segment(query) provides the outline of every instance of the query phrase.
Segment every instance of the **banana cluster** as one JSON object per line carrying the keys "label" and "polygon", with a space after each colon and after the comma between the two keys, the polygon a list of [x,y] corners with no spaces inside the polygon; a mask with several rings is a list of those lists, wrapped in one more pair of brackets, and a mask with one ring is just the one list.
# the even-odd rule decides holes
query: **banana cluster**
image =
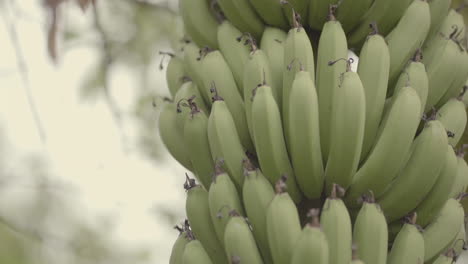
{"label": "banana cluster", "polygon": [[[173,157],[195,176],[197,180],[186,177],[186,221],[172,250],[170,264],[230,263],[241,264],[286,264],[307,263],[342,264],[451,263],[465,248],[465,214],[460,204],[468,184],[468,166],[464,159],[464,148],[458,144],[467,124],[466,97],[468,65],[465,25],[459,10],[450,9],[451,0],[287,0],[180,0],[180,8],[188,38],[181,52],[173,54],[166,71],[167,83],[173,99],[164,103],[158,120],[161,139]],[[359,57],[357,71],[352,71],[354,60],[347,55],[351,48]]]}

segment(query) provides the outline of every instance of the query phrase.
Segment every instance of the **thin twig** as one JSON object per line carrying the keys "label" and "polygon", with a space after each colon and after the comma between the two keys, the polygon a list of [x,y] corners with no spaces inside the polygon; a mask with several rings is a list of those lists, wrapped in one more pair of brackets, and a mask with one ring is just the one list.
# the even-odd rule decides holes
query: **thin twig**
{"label": "thin twig", "polygon": [[39,137],[42,143],[45,144],[47,139],[47,136],[43,127],[40,115],[37,109],[31,90],[28,72],[29,72],[28,66],[25,59],[18,36],[15,24],[14,22],[9,20],[7,14],[3,14],[5,25],[7,28],[10,39],[14,48],[16,57],[17,65],[22,82],[23,89],[27,98],[28,103],[30,111],[32,115],[36,128]]}

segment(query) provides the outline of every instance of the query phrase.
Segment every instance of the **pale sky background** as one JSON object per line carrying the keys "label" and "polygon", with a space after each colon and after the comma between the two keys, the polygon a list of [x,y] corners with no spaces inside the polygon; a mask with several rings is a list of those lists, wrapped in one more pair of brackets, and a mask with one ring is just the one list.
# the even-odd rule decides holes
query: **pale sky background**
{"label": "pale sky background", "polygon": [[[110,215],[118,218],[115,234],[110,235],[117,240],[122,240],[129,248],[144,246],[156,249],[152,263],[167,263],[173,242],[178,234],[169,227],[165,219],[156,218],[153,211],[156,205],[165,208],[175,208],[183,219],[185,196],[182,186],[185,170],[169,157],[157,165],[147,160],[136,151],[124,152],[120,136],[108,108],[101,99],[94,102],[83,102],[79,95],[79,87],[83,78],[89,69],[96,63],[97,55],[96,51],[87,46],[75,48],[61,55],[58,64],[54,65],[47,54],[43,11],[38,0],[22,0],[17,2],[28,15],[25,19],[18,20],[16,24],[20,42],[29,68],[30,85],[47,137],[46,143],[42,144],[38,136],[27,101],[21,78],[17,71],[15,52],[4,23],[0,24],[0,127],[4,132],[9,144],[8,162],[20,169],[19,159],[32,154],[39,155],[45,159],[53,176],[59,180],[73,185],[77,191],[58,193],[58,197],[66,197],[75,201],[80,207],[74,209],[84,217]],[[129,109],[135,96],[136,84],[126,69],[118,69],[111,81],[112,91],[120,106]],[[136,140],[135,123],[130,119],[126,119],[124,132],[129,140]],[[85,23],[84,15],[78,12],[69,14],[76,24]],[[166,90],[164,73],[154,69],[154,77],[161,80],[161,89]]]}

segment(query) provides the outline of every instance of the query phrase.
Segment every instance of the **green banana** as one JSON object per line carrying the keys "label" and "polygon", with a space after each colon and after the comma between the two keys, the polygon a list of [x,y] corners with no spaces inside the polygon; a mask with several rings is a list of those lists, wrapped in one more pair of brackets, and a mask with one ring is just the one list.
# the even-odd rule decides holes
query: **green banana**
{"label": "green banana", "polygon": [[458,256],[464,251],[466,250],[467,243],[466,238],[466,236],[465,221],[461,226],[457,236],[451,247],[452,248],[453,248],[455,255]]}
{"label": "green banana", "polygon": [[447,150],[445,154],[444,164],[435,184],[429,193],[424,199],[417,207],[415,210],[418,216],[417,220],[417,224],[423,227],[426,227],[440,211],[448,199],[451,198],[450,193],[451,190],[456,178],[457,158],[454,150],[452,146],[448,145]]}
{"label": "green banana", "polygon": [[179,235],[174,244],[171,251],[169,262],[169,264],[182,264],[182,258],[185,247],[189,242],[189,239],[186,231],[182,231]]}
{"label": "green banana", "polygon": [[384,214],[378,205],[374,202],[372,197],[366,198],[358,214],[354,224],[353,235],[354,243],[356,243],[358,248],[357,250],[360,257],[364,263],[381,264],[385,264],[387,259],[388,234],[387,225]]}
{"label": "green banana", "polygon": [[266,54],[269,60],[270,64],[269,63],[273,82],[278,90],[277,94],[278,98],[278,104],[281,110],[282,106],[283,98],[282,100],[283,93],[282,89],[283,85],[283,74],[284,52],[284,44],[286,40],[287,34],[283,31],[279,29],[271,27],[266,27],[261,40],[260,47]]}
{"label": "green banana", "polygon": [[223,245],[224,239],[225,229],[230,217],[229,212],[235,209],[240,215],[245,215],[238,192],[235,185],[227,173],[226,174],[217,163],[214,179],[208,194],[208,199],[211,219],[218,239]]}
{"label": "green banana", "polygon": [[[347,204],[352,207],[356,207],[358,198],[369,190],[373,191],[376,197],[382,195],[386,188],[397,174],[402,165],[409,150],[419,124],[420,116],[420,100],[416,91],[410,87],[404,87],[395,95],[378,131],[375,144],[367,158],[354,177],[345,199]],[[379,174],[379,178],[374,176]]]}
{"label": "green banana", "polygon": [[[330,136],[331,132],[331,124],[333,116],[332,110],[334,106],[334,101],[336,97],[342,74],[346,72],[348,51],[345,33],[342,28],[340,22],[335,20],[333,8],[331,9],[328,20],[324,25],[319,41],[316,70],[316,80],[317,94],[319,99],[320,127],[320,133],[322,154],[325,163],[329,154],[329,150],[331,142]],[[325,1],[313,1],[321,3]]]}
{"label": "green banana", "polygon": [[184,141],[189,157],[194,169],[195,174],[206,190],[209,190],[214,172],[214,164],[209,144],[208,133],[208,118],[205,112],[198,108],[197,104],[191,104],[191,111],[185,123],[184,130]]}
{"label": "green banana", "polygon": [[270,249],[268,245],[268,241],[266,225],[266,216],[268,207],[275,195],[274,191],[269,181],[265,177],[259,169],[254,168],[250,162],[247,159],[244,163],[244,168],[246,176],[245,179],[242,193],[244,205],[248,219],[252,226],[252,231],[264,260],[267,263],[272,263],[271,254]]}
{"label": "green banana", "polygon": [[403,68],[418,49],[421,48],[426,38],[430,28],[430,11],[429,4],[424,0],[414,0],[405,12],[396,26],[386,38],[388,44],[390,56],[390,70],[389,79],[391,84],[395,82]]}
{"label": "green banana", "polygon": [[379,28],[379,32],[384,36],[386,35],[393,29],[409,6],[414,0],[395,0],[391,1],[385,0],[375,0],[370,8],[361,20],[359,25],[351,32],[348,38],[348,43],[350,47],[360,48],[364,42],[369,32],[369,25],[374,22]]}
{"label": "green banana", "polygon": [[284,191],[285,185],[284,179],[280,179],[276,184],[276,194],[267,209],[266,221],[267,235],[269,244],[274,264],[281,264],[290,263],[294,249],[296,248],[296,243],[301,235],[301,227],[298,212],[295,204],[289,195],[289,194]]}
{"label": "green banana", "polygon": [[[366,112],[364,136],[361,156],[361,160],[365,158],[370,150],[375,139],[377,131],[383,112],[387,90],[390,65],[390,57],[388,47],[383,37],[377,33],[377,28],[373,24],[374,30],[365,41],[361,51],[357,72],[362,82],[365,93],[365,108]],[[342,4],[347,2],[346,0]]]}
{"label": "green banana", "polygon": [[[217,38],[219,46],[219,49],[222,53],[224,57],[232,72],[234,78],[236,82],[238,88],[241,88],[243,84],[244,66],[248,60],[250,51],[248,46],[243,41],[243,33],[231,24],[229,21],[225,20],[218,28]],[[239,89],[242,95],[243,89]]]}
{"label": "green banana", "polygon": [[174,97],[174,101],[177,105],[177,122],[178,128],[183,132],[186,121],[189,117],[191,110],[190,104],[196,104],[198,108],[202,110],[205,113],[209,113],[209,112],[205,104],[195,83],[188,81],[183,84],[178,91]]}
{"label": "green banana", "polygon": [[284,12],[290,25],[293,26],[297,23],[301,23],[302,22],[306,23],[308,21],[309,9],[309,4],[315,1],[303,0],[292,0],[282,1],[280,0],[280,2],[284,2],[283,7]]}
{"label": "green banana", "polygon": [[452,68],[455,67],[460,67],[463,62],[460,58],[464,58],[464,51],[451,39],[445,40],[445,45],[441,45],[439,51],[432,60],[425,61],[425,63],[429,80],[429,90],[425,112],[427,111],[437,104],[447,91],[450,85],[449,84],[457,77],[457,71]]}
{"label": "green banana", "polygon": [[297,203],[301,202],[302,195],[298,187],[296,180],[288,155],[285,142],[279,109],[273,95],[272,89],[268,86],[262,86],[255,90],[252,106],[252,119],[254,139],[258,158],[262,171],[273,185],[283,175],[287,175],[288,192],[293,200]]}
{"label": "green banana", "polygon": [[[366,100],[363,86],[358,74],[349,70],[341,76],[341,83],[337,90],[335,95],[332,119],[330,130],[330,146],[325,173],[326,192],[330,193],[335,183],[346,189],[350,186],[358,168],[362,147],[365,127],[366,109]],[[343,137],[343,131],[346,131],[346,137]]]}
{"label": "green banana", "polygon": [[350,216],[346,207],[342,200],[337,195],[338,188],[335,184],[330,195],[326,200],[323,206],[320,220],[323,231],[327,237],[329,252],[329,264],[347,264],[351,262],[352,248],[352,228]]}
{"label": "green banana", "polygon": [[245,108],[243,100],[234,79],[233,75],[222,54],[218,51],[212,51],[201,57],[201,60],[203,87],[205,91],[211,93],[213,89],[217,94],[223,98],[234,120],[236,129],[242,144],[246,149],[253,153],[254,153],[253,143],[252,142],[249,134],[245,112]]}
{"label": "green banana", "polygon": [[213,263],[209,257],[206,251],[200,241],[196,240],[192,240],[185,246],[182,258],[182,264],[211,264]]}
{"label": "green banana", "polygon": [[343,0],[338,2],[337,19],[342,23],[343,29],[346,33],[350,33],[355,27],[359,25],[359,23],[371,6],[375,0]]}
{"label": "green banana", "polygon": [[436,108],[440,108],[447,102],[451,99],[459,96],[462,91],[465,84],[468,78],[468,52],[464,49],[461,56],[457,57],[457,61],[459,61],[458,66],[451,66],[456,68],[456,74],[453,80],[445,93],[436,105]]}
{"label": "green banana", "polygon": [[440,121],[433,120],[426,123],[424,128],[412,144],[410,157],[408,161],[402,168],[398,174],[386,191],[378,200],[381,207],[385,214],[388,221],[392,222],[404,216],[417,207],[417,206],[430,191],[436,182],[445,161],[446,151],[448,143],[446,130]]}
{"label": "green banana", "polygon": [[260,39],[261,36],[264,29],[264,25],[262,20],[257,15],[249,0],[217,0],[220,7],[224,14],[231,23],[242,32],[247,32],[253,35],[256,39]]}
{"label": "green banana", "polygon": [[242,161],[247,158],[245,152],[235,128],[235,123],[226,103],[221,98],[217,98],[214,103],[208,121],[208,137],[210,149],[214,160],[223,159],[223,167],[229,172],[229,176],[231,177],[237,188],[240,192],[244,180],[244,176],[242,168]]}
{"label": "green banana", "polygon": [[[460,40],[462,38],[459,36],[464,36],[465,32],[465,24],[463,16],[458,11],[454,9],[450,9],[447,15],[443,19],[441,23],[438,28],[432,31],[432,35],[428,35],[428,37],[424,45],[425,48],[432,46],[436,46],[435,42],[439,42],[441,37],[447,37],[453,33],[455,29],[459,33],[454,36],[456,40]],[[425,56],[427,57],[426,51]]]}
{"label": "green banana", "polygon": [[259,86],[268,84],[271,88],[276,101],[279,102],[278,95],[280,89],[273,81],[272,75],[268,59],[266,53],[261,50],[254,47],[255,50],[251,53],[250,57],[244,68],[244,83],[243,81],[244,94],[245,112],[247,123],[251,137],[252,138],[254,137],[252,123],[252,114],[253,92]]}
{"label": "green banana", "polygon": [[390,252],[388,256],[388,264],[415,263],[423,263],[424,257],[424,240],[422,235],[420,231],[416,225],[416,214],[413,214],[409,222],[405,223],[394,241]]}
{"label": "green banana", "polygon": [[448,250],[448,252],[444,254],[439,256],[432,264],[453,264],[454,262],[454,257],[451,252],[453,250]]}
{"label": "green banana", "polygon": [[209,107],[211,107],[211,94],[207,90],[203,88],[202,73],[201,74],[200,50],[198,46],[192,42],[191,42],[184,46],[183,50],[184,52],[183,61],[185,68],[185,70],[194,83],[197,85],[205,103]]}
{"label": "green banana", "polygon": [[298,184],[304,195],[310,199],[320,198],[322,192],[324,179],[324,171],[321,150],[319,119],[318,101],[314,82],[310,78],[310,74],[304,70],[297,73],[291,89],[290,100],[289,119],[290,123],[288,127],[290,128],[289,137],[290,146],[289,153]]}
{"label": "green banana", "polygon": [[239,260],[238,264],[239,263],[243,263],[262,264],[264,263],[262,259],[251,231],[249,226],[244,218],[237,213],[236,211],[232,211],[229,221],[226,226],[224,237],[224,243],[227,254],[229,259],[231,263],[235,263],[234,260]]}
{"label": "green banana", "polygon": [[296,73],[302,70],[309,72],[311,78],[315,83],[315,76],[314,55],[311,43],[306,31],[303,27],[299,25],[289,30],[284,46],[284,58],[282,70],[283,74],[282,97],[282,107],[281,111],[282,115],[286,140],[286,143],[289,148],[289,127],[288,129],[289,121],[289,96]]}
{"label": "green banana", "polygon": [[443,124],[447,131],[451,132],[453,136],[449,138],[449,144],[455,147],[461,139],[466,127],[467,121],[467,114],[464,103],[457,98],[453,98],[446,103],[441,107],[437,113],[437,119]]}
{"label": "green banana", "polygon": [[201,242],[213,263],[226,263],[227,259],[222,245],[219,241],[211,219],[209,204],[209,195],[205,188],[200,185],[195,184],[195,180],[187,178],[187,182],[184,186],[187,192],[187,195],[185,209],[188,220],[190,224],[191,230],[196,238]]}
{"label": "green banana", "polygon": [[444,20],[448,14],[451,6],[452,0],[431,0],[433,1],[429,1],[430,12],[431,18],[431,25],[430,30],[428,34],[428,39],[434,35],[439,29]]}
{"label": "green banana", "polygon": [[465,192],[467,187],[468,187],[468,166],[465,160],[464,161],[464,157],[463,146],[462,148],[458,153],[456,169],[456,173],[455,180],[452,186],[450,193],[450,197],[454,198],[458,197]]}
{"label": "green banana", "polygon": [[203,47],[207,46],[214,49],[218,48],[217,37],[217,32],[218,22],[212,11],[208,0],[180,0],[179,3],[179,7],[184,23],[185,29],[190,36],[192,40],[200,46]]}
{"label": "green banana", "polygon": [[464,220],[464,213],[463,208],[457,200],[453,199],[449,199],[445,204],[439,214],[425,230],[423,234],[425,250],[424,261],[425,262],[434,258],[443,252],[445,248],[453,242],[457,235]]}
{"label": "green banana", "polygon": [[319,218],[319,209],[312,209],[308,214],[311,220],[303,229],[296,243],[296,246],[292,254],[291,264],[301,264],[310,262],[312,260],[318,264],[329,264],[329,247],[326,235],[322,230],[320,225]]}
{"label": "green banana", "polygon": [[[167,66],[166,73],[166,81],[171,95],[174,96],[185,81],[185,77],[187,76],[182,58],[179,57],[169,53],[166,53],[160,52],[163,56],[166,55],[170,56],[171,58]],[[162,69],[162,65],[161,63],[161,67]]]}
{"label": "green banana", "polygon": [[422,57],[422,53],[418,50],[415,55],[400,75],[393,89],[389,90],[389,93],[394,94],[398,93],[400,89],[406,86],[410,86],[414,88],[418,94],[421,101],[421,109],[420,111],[421,115],[424,114],[425,107],[429,90],[429,82],[425,66],[421,61]]}
{"label": "green banana", "polygon": [[250,0],[251,4],[257,13],[263,20],[267,24],[277,28],[286,29],[289,27],[288,21],[284,13],[283,14],[283,9],[282,5],[280,1],[262,0]]}
{"label": "green banana", "polygon": [[330,9],[335,9],[337,4],[341,1],[338,0],[319,0],[315,1],[310,1],[309,8],[309,15],[308,23],[311,28],[317,30],[322,30],[327,21],[329,21],[330,17]]}
{"label": "green banana", "polygon": [[158,123],[160,137],[163,143],[166,147],[170,154],[183,166],[189,171],[193,171],[193,166],[186,150],[186,147],[183,142],[183,133],[177,125],[177,116],[176,105],[173,103],[165,103],[162,107]]}

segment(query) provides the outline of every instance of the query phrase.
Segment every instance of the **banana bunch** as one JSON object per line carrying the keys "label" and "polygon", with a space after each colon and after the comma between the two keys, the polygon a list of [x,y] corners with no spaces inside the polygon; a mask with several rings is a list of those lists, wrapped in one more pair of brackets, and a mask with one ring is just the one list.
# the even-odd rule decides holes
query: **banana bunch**
{"label": "banana bunch", "polygon": [[[188,39],[182,51],[171,56],[165,75],[172,98],[162,103],[159,119],[159,135],[170,153],[189,173],[185,178],[187,218],[173,247],[170,264],[226,263],[281,264],[309,263],[342,264],[451,263],[466,247],[465,214],[460,203],[468,186],[468,166],[464,158],[466,146],[458,144],[467,126],[467,104],[468,57],[465,25],[458,9],[450,9],[451,0],[291,0],[287,1],[245,0],[180,0],[180,8]],[[349,49],[354,51],[360,61],[348,57]]]}

